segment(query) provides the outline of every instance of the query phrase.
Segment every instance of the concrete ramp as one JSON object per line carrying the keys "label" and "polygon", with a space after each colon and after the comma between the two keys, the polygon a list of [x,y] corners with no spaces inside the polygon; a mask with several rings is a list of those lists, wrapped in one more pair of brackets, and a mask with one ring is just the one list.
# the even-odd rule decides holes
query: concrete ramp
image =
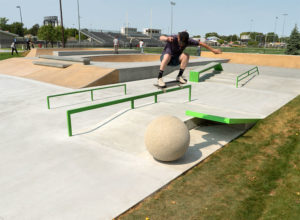
{"label": "concrete ramp", "polygon": [[[11,59],[4,60],[0,62],[1,75],[2,74],[17,76],[36,80],[53,84],[70,88],[82,88],[92,86],[96,86],[100,85],[111,84],[119,82],[119,75],[118,70],[96,66],[86,66],[81,64],[69,62],[72,64],[69,68],[59,69],[55,67],[41,66],[34,65],[32,62],[32,59],[22,58],[13,58]],[[40,59],[38,61],[44,61],[46,60]],[[61,61],[55,61],[58,63]]]}
{"label": "concrete ramp", "polygon": [[[35,49],[31,49],[31,50],[27,55],[26,57],[37,57],[41,55],[54,55],[53,52],[56,51],[74,51],[74,48],[33,48]],[[106,48],[76,48],[76,51],[112,51],[112,49]]]}

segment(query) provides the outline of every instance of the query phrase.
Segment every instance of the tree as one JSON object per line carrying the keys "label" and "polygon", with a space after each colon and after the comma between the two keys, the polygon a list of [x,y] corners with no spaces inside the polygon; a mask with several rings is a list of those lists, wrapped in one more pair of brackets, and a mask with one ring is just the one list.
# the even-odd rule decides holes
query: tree
{"label": "tree", "polygon": [[217,38],[221,37],[215,32],[210,32],[205,34],[205,38],[212,37],[219,37]]}
{"label": "tree", "polygon": [[[58,27],[55,27],[56,38],[55,39],[56,41],[61,42],[62,40],[62,27],[60,26],[56,26]],[[65,32],[64,37],[64,41],[66,44],[68,36]]]}
{"label": "tree", "polygon": [[8,31],[8,24],[7,23],[9,19],[8,19],[5,17],[0,17],[0,28],[1,30]]}
{"label": "tree", "polygon": [[24,36],[25,30],[23,27],[23,23],[17,22],[15,22],[10,25],[7,26],[10,28],[8,28],[10,32],[18,35],[22,37]]}
{"label": "tree", "polygon": [[44,25],[46,26],[41,26],[38,31],[38,38],[42,40],[45,40],[46,41],[46,45],[47,47],[47,42],[50,42],[53,48],[53,42],[57,40],[57,34],[55,28],[51,25]]}
{"label": "tree", "polygon": [[40,28],[39,24],[36,24],[32,26],[27,32],[29,34],[34,35],[32,36],[37,36],[39,28]]}
{"label": "tree", "polygon": [[278,35],[273,32],[270,32],[266,34],[266,39],[267,37],[266,41],[270,43],[271,42],[278,42],[279,38]]}
{"label": "tree", "polygon": [[285,53],[291,55],[300,55],[300,33],[299,33],[297,25],[295,25],[294,29],[292,31],[288,41],[287,42],[287,48]]}

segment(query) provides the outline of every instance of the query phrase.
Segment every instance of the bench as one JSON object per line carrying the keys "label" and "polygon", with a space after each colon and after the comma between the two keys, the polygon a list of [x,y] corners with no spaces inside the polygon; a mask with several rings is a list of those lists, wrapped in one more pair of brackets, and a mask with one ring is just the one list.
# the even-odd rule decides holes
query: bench
{"label": "bench", "polygon": [[212,62],[210,63],[200,67],[196,68],[195,69],[190,71],[189,81],[192,82],[199,82],[199,78],[200,74],[206,71],[214,68],[214,70],[218,71],[222,71],[223,69],[222,65],[221,64],[221,63],[216,62]]}
{"label": "bench", "polygon": [[33,61],[32,63],[36,65],[49,66],[51,67],[64,68],[71,66],[71,64],[63,63],[48,62],[38,61]]}
{"label": "bench", "polygon": [[261,118],[232,118],[219,116],[206,114],[198,112],[187,110],[186,113],[187,116],[191,116],[197,118],[204,119],[208,120],[222,123],[227,124],[241,124],[256,123]]}
{"label": "bench", "polygon": [[47,59],[60,60],[65,61],[76,62],[80,62],[84,64],[84,65],[88,65],[90,64],[90,60],[89,58],[75,57],[63,57],[48,55],[40,55],[39,58]]}

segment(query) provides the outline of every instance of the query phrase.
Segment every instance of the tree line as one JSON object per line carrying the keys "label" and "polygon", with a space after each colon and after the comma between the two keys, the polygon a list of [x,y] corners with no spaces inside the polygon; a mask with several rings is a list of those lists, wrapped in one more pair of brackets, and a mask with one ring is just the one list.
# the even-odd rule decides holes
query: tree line
{"label": "tree line", "polygon": [[[50,25],[45,25],[41,26],[38,24],[33,25],[30,29],[26,28],[21,22],[14,22],[10,24],[7,22],[10,20],[4,17],[0,17],[0,30],[7,31],[16,34],[21,37],[25,37],[24,36],[29,34],[33,36],[38,36],[39,40],[44,40],[53,44],[53,42],[58,42],[62,40],[62,33],[61,26],[58,26],[54,27]],[[64,28],[65,36],[65,42],[67,42],[67,39],[73,37],[78,40],[79,38],[79,34],[77,29],[73,28]],[[87,39],[87,37],[83,35],[81,35],[81,40]]]}

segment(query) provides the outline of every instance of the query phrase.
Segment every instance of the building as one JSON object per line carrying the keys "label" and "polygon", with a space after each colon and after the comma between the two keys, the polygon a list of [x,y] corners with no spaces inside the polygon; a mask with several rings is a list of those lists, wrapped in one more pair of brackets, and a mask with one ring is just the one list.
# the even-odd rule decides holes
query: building
{"label": "building", "polygon": [[137,28],[122,27],[120,33],[123,35],[127,35],[136,34],[137,32]]}
{"label": "building", "polygon": [[220,39],[218,37],[212,36],[211,37],[207,37],[206,41],[204,42],[207,44],[211,46],[219,46],[220,45],[218,41]]}
{"label": "building", "polygon": [[11,44],[14,40],[15,39],[19,36],[18,35],[11,33],[7,31],[4,31],[0,30],[0,48],[10,48]]}
{"label": "building", "polygon": [[149,36],[153,37],[157,37],[161,36],[161,29],[155,29],[151,28],[153,29],[149,28],[144,28],[143,30],[143,34]]}
{"label": "building", "polygon": [[51,25],[55,27],[59,25],[58,21],[58,17],[56,16],[46,16],[45,18],[44,16],[44,20],[43,23],[45,25]]}

